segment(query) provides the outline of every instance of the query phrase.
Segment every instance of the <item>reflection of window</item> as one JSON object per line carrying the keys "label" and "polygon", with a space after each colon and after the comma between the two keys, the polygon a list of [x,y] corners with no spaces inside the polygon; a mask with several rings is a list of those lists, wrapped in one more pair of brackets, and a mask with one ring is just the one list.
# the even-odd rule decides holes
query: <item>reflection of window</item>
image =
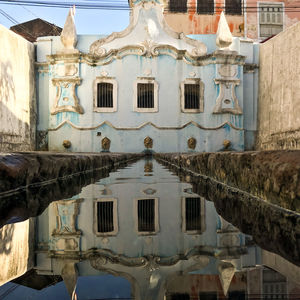
{"label": "reflection of window", "polygon": [[117,83],[114,79],[107,77],[100,77],[95,80],[94,85],[94,111],[99,112],[113,112],[117,110]]}
{"label": "reflection of window", "polygon": [[[228,299],[231,300],[245,300],[246,298],[246,296],[244,291],[231,291],[233,292],[229,292],[228,295]],[[276,297],[276,299],[280,299],[278,298]]]}
{"label": "reflection of window", "polygon": [[214,0],[197,0],[197,13],[200,14],[214,14]]}
{"label": "reflection of window", "polygon": [[203,102],[204,98],[203,92],[204,94],[204,86],[200,79],[187,79],[181,83],[181,108],[182,112],[187,112],[196,113],[203,112],[203,108],[204,104]]}
{"label": "reflection of window", "polygon": [[134,87],[134,110],[138,112],[157,112],[158,110],[158,95],[157,97],[158,89],[158,85],[156,81],[152,78],[141,78],[136,81]]}
{"label": "reflection of window", "polygon": [[205,217],[204,206],[204,200],[199,197],[185,197],[187,198],[183,198],[182,205],[182,220],[183,218],[182,229],[183,231],[188,233],[195,234],[200,233],[204,231],[205,224],[204,215]]}
{"label": "reflection of window", "polygon": [[190,298],[189,294],[185,293],[183,294],[179,293],[175,293],[173,294],[172,294],[168,297],[166,298],[169,300],[189,300]]}
{"label": "reflection of window", "polygon": [[259,3],[259,19],[260,33],[260,37],[268,37],[277,34],[283,30],[283,4],[281,3]]}
{"label": "reflection of window", "polygon": [[94,229],[96,234],[101,236],[102,235],[114,235],[116,234],[118,230],[117,213],[117,200],[115,199],[110,199],[104,198],[95,202],[94,213],[94,220],[95,218]]}
{"label": "reflection of window", "polygon": [[241,15],[242,13],[242,1],[240,0],[225,0],[225,10],[226,14],[233,15]]}
{"label": "reflection of window", "polygon": [[216,300],[218,299],[217,292],[200,292],[199,297],[200,295],[200,300]]}
{"label": "reflection of window", "polygon": [[137,229],[138,233],[143,234],[152,234],[157,232],[158,230],[158,200],[157,198],[154,198],[150,199],[140,199],[136,200],[137,222]]}
{"label": "reflection of window", "polygon": [[169,10],[172,12],[187,12],[187,0],[170,0],[169,3]]}

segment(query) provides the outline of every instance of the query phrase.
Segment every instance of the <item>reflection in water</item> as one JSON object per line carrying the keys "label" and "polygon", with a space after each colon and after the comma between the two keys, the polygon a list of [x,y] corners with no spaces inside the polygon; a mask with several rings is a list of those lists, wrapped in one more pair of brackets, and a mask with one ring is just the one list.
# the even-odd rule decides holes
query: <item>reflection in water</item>
{"label": "reflection in water", "polygon": [[[179,178],[154,161],[142,160],[133,165],[110,174],[109,178],[104,178],[83,188],[79,194],[71,198],[54,202],[35,220],[35,229],[29,232],[35,232],[34,253],[31,245],[33,239],[28,238],[27,246],[35,256],[28,254],[26,257],[13,249],[11,253],[20,254],[27,263],[27,269],[23,268],[22,272],[7,272],[1,277],[2,283],[24,275],[0,288],[0,299],[67,299],[71,297],[79,299],[164,299],[168,300],[183,299],[255,299],[276,295],[276,299],[286,299],[300,293],[299,284],[300,269],[253,244],[251,237],[244,234],[217,214],[213,203],[193,193],[190,184],[180,182]],[[17,257],[9,258],[6,254],[6,261],[14,262]],[[284,276],[266,267],[271,267],[281,272]],[[2,235],[8,232],[4,226]],[[4,257],[0,250],[0,262]]]}

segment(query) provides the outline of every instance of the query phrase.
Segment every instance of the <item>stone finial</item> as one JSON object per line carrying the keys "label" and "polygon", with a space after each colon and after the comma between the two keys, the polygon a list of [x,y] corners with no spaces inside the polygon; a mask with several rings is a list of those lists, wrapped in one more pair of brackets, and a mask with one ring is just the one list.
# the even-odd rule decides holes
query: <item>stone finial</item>
{"label": "stone finial", "polygon": [[222,286],[223,292],[225,296],[227,295],[229,287],[236,270],[235,266],[231,263],[229,262],[225,262],[221,261],[218,267],[220,281]]}
{"label": "stone finial", "polygon": [[77,36],[75,24],[74,20],[75,10],[75,6],[72,8],[70,8],[65,24],[60,37],[61,37],[61,42],[63,43],[64,47],[63,53],[75,53],[79,51],[75,49],[75,47],[77,43]]}
{"label": "stone finial", "polygon": [[216,39],[216,44],[220,49],[227,48],[232,44],[232,40],[233,40],[231,32],[227,22],[223,11],[222,11],[218,25],[218,27]]}

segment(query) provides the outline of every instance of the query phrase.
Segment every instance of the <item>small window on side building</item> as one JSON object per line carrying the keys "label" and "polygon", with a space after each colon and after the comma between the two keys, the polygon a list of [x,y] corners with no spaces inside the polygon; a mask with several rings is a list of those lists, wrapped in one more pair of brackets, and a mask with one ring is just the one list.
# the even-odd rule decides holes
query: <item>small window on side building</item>
{"label": "small window on side building", "polygon": [[197,0],[197,13],[200,14],[214,14],[214,0]]}
{"label": "small window on side building", "polygon": [[225,0],[225,13],[229,15],[242,15],[242,0]]}
{"label": "small window on side building", "polygon": [[187,12],[187,0],[169,0],[169,8],[170,12],[174,13],[179,12],[183,13]]}

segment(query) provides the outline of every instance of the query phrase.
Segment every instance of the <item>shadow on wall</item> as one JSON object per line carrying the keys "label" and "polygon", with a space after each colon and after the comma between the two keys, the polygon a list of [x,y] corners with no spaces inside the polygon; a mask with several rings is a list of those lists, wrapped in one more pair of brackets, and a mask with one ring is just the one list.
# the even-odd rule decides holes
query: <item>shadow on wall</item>
{"label": "shadow on wall", "polygon": [[31,135],[29,123],[29,117],[30,111],[29,104],[27,109],[22,107],[22,103],[17,103],[19,102],[16,96],[16,85],[14,79],[12,66],[10,62],[0,62],[0,151],[10,151],[31,150]]}
{"label": "shadow on wall", "polygon": [[7,255],[10,254],[12,247],[12,242],[15,226],[15,224],[8,224],[0,229],[0,255],[3,254]]}

